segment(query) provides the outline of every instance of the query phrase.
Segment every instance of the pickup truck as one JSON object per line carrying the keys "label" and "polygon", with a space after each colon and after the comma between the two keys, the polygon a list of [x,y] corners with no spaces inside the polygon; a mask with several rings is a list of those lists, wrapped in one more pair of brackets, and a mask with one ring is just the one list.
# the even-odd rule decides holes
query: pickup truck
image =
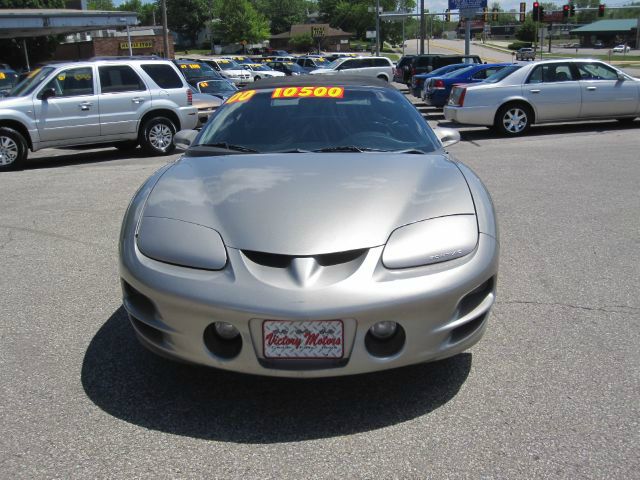
{"label": "pickup truck", "polygon": [[516,60],[524,61],[527,60],[535,60],[535,50],[532,48],[520,48],[516,53]]}

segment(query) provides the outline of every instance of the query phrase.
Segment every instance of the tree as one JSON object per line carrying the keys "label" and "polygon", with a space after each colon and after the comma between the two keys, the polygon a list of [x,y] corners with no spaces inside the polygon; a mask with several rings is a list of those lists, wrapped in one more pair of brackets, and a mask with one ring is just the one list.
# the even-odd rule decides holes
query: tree
{"label": "tree", "polygon": [[256,0],[255,6],[259,13],[260,13],[270,20],[271,33],[276,34],[289,31],[292,24],[304,23],[307,13],[307,11],[310,7],[308,0]]}
{"label": "tree", "polygon": [[216,9],[216,14],[220,21],[216,23],[215,34],[226,43],[239,43],[243,41],[250,43],[257,43],[268,39],[270,35],[269,28],[269,23],[267,19],[255,9],[249,0],[221,0]]}
{"label": "tree", "polygon": [[[144,3],[140,0],[128,0],[118,6],[117,10],[123,11],[136,12],[138,16],[138,19],[141,25],[153,25],[154,11],[157,7],[154,3]],[[105,0],[110,1],[112,0]]]}
{"label": "tree", "polygon": [[92,10],[108,11],[112,11],[116,10],[112,0],[88,0],[87,5],[87,9]]}
{"label": "tree", "polygon": [[307,52],[311,50],[315,43],[313,37],[309,33],[305,33],[291,37],[290,42],[295,51],[303,52]]}
{"label": "tree", "polygon": [[172,0],[167,2],[167,11],[168,25],[170,29],[180,34],[185,38],[189,39],[191,45],[195,44],[198,33],[206,24],[211,18],[212,14],[210,4],[208,0]]}
{"label": "tree", "polygon": [[528,42],[532,42],[535,40],[536,32],[536,25],[531,16],[529,15],[526,20],[516,31],[515,35],[517,39],[523,41]]}

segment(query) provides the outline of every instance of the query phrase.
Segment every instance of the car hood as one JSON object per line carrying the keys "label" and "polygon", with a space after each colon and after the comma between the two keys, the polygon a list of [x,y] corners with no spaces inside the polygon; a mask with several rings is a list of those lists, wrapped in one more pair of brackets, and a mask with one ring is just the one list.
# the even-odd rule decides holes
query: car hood
{"label": "car hood", "polygon": [[296,255],[313,255],[367,248],[384,244],[393,230],[403,225],[430,218],[456,214],[475,214],[474,205],[466,182],[457,166],[440,154],[332,153],[289,153],[291,154],[229,155],[209,157],[184,157],[168,170],[157,183],[147,201],[143,216],[171,218],[206,226],[218,231],[228,247],[279,254]]}

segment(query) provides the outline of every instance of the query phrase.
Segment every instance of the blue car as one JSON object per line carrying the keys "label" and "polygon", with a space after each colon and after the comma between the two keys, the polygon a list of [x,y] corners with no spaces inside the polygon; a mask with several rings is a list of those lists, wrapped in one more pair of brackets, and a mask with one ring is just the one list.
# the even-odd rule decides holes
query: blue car
{"label": "blue car", "polygon": [[434,77],[443,75],[462,68],[470,66],[470,63],[459,63],[457,64],[452,64],[441,67],[432,71],[428,73],[419,74],[415,75],[411,78],[411,92],[415,97],[422,98],[422,93],[423,87],[425,80]]}
{"label": "blue car", "polygon": [[424,100],[426,104],[435,107],[440,108],[445,107],[454,84],[461,84],[478,83],[483,81],[503,68],[513,63],[495,63],[493,64],[483,64],[471,65],[465,68],[460,69],[441,76],[429,78],[424,89]]}

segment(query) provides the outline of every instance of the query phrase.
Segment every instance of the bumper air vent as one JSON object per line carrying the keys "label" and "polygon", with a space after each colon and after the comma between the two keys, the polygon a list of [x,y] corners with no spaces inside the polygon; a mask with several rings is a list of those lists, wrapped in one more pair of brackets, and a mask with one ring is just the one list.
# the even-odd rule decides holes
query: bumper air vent
{"label": "bumper air vent", "polygon": [[[248,259],[257,264],[274,268],[288,268],[294,258],[302,258],[291,255],[274,254],[270,253],[244,250],[242,252]],[[347,251],[316,255],[311,257],[315,259],[320,266],[327,267],[347,263],[357,259],[367,252],[366,248]]]}

